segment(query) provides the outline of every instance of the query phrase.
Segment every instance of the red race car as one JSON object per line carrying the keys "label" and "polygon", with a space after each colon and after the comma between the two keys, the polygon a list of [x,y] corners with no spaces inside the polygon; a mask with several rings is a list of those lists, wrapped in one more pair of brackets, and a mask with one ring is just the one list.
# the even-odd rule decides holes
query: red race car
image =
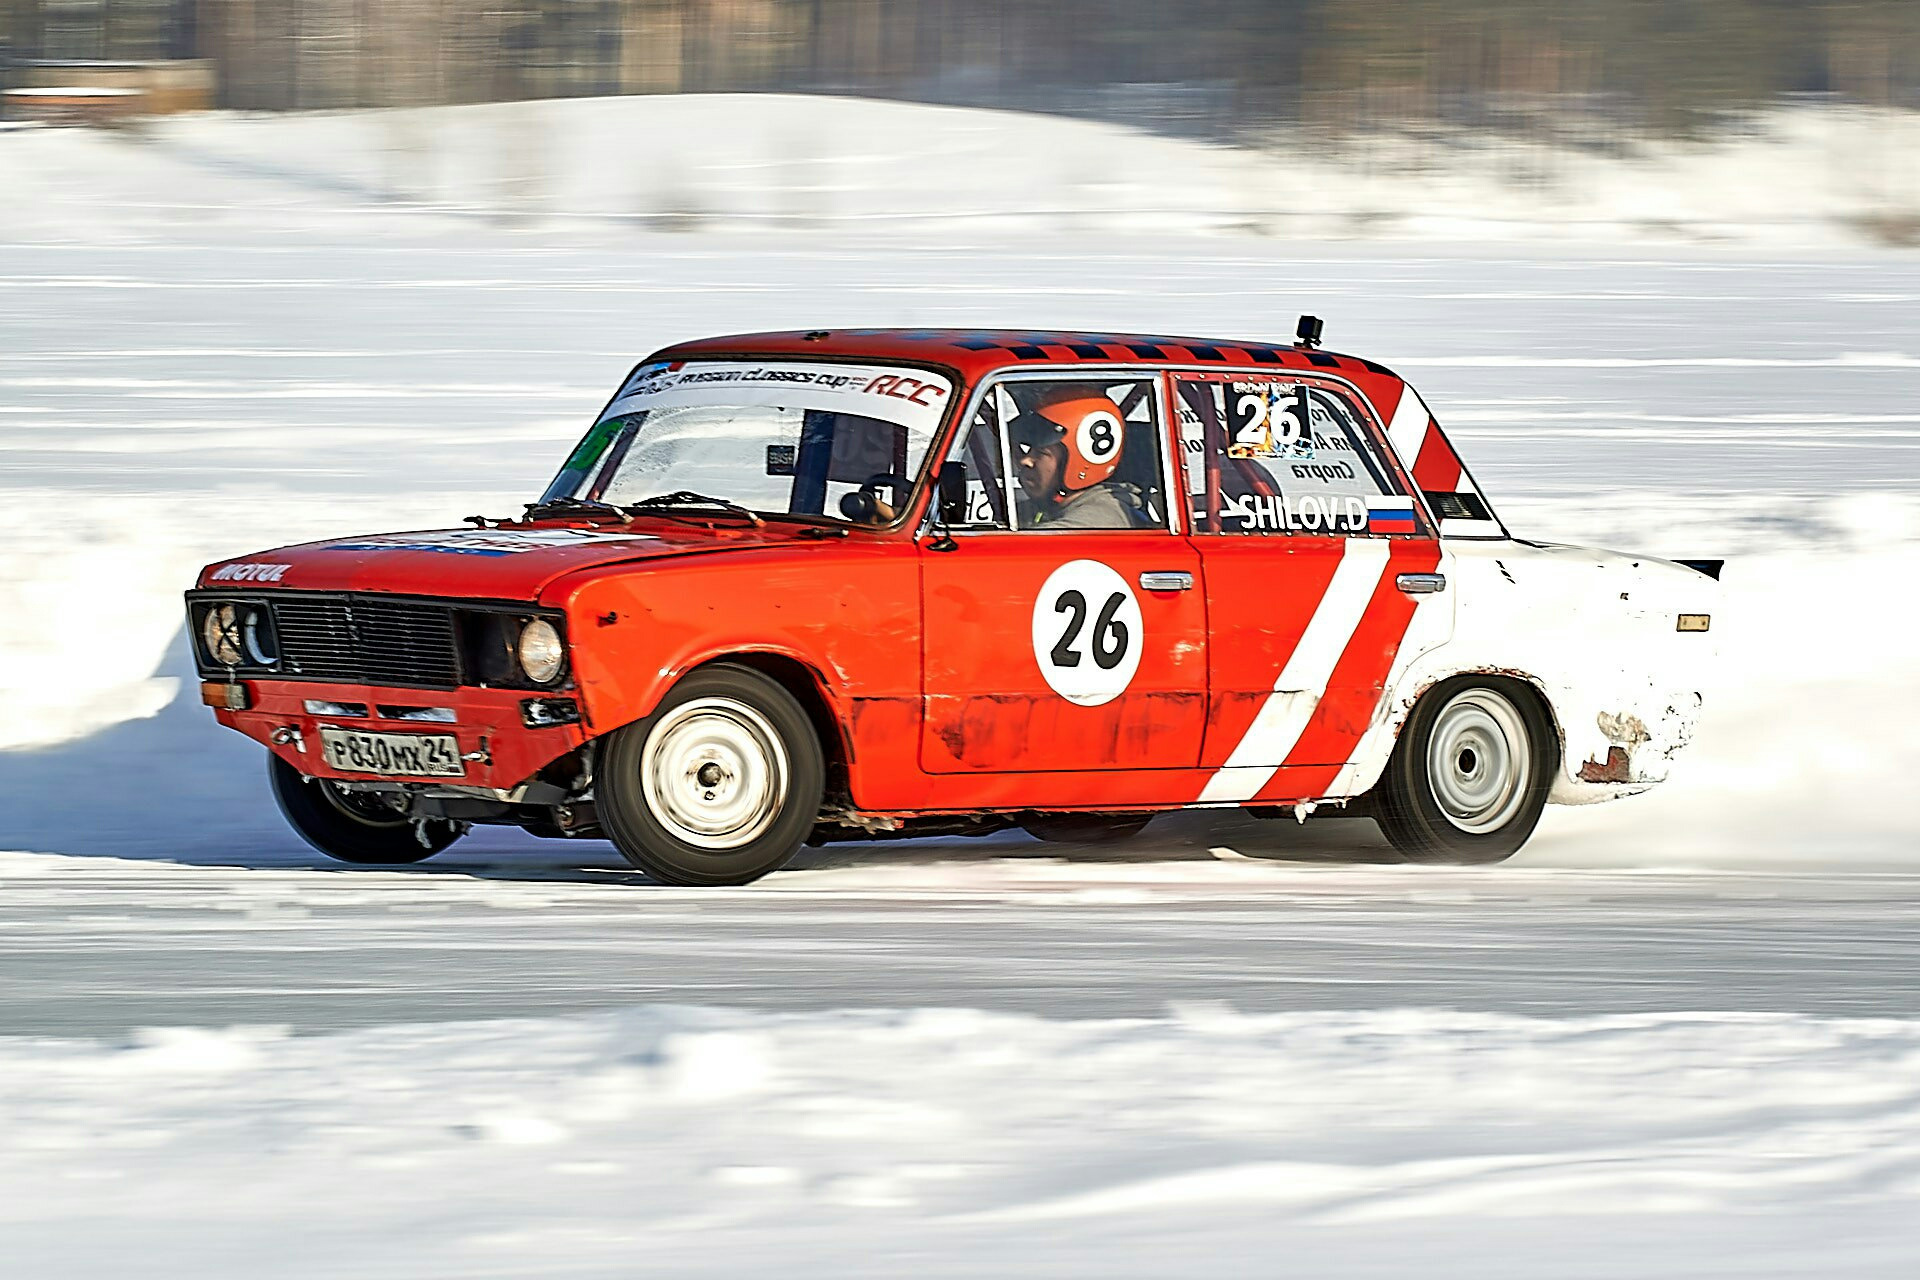
{"label": "red race car", "polygon": [[546,837],[606,837],[652,878],[685,885],[743,883],[777,868],[804,843],[1025,829],[1044,840],[1119,838],[1174,808],[1233,807],[1303,819],[1320,806],[1372,814],[1396,848],[1413,861],[1493,862],[1522,846],[1549,800],[1575,804],[1634,792],[1662,779],[1695,722],[1719,568],[1513,539],[1412,387],[1378,363],[1318,349],[1319,322],[1305,317],[1295,346],[1090,333],[825,331],[716,338],[669,347],[633,369],[539,501],[517,519],[297,545],[207,567],[187,601],[205,700],[221,721],[268,746],[277,799],[302,837],[347,862],[402,863],[429,857],[477,823],[518,825]]}

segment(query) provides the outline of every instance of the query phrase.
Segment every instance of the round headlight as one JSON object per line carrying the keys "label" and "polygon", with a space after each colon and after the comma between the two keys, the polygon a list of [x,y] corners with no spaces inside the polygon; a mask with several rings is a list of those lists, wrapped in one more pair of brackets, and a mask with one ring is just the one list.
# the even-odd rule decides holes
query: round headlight
{"label": "round headlight", "polygon": [[556,628],[545,619],[533,619],[522,628],[517,644],[517,656],[523,672],[534,684],[547,684],[558,678],[564,663],[564,648]]}
{"label": "round headlight", "polygon": [[230,604],[222,604],[209,609],[202,619],[202,638],[206,652],[215,663],[229,667],[241,665],[242,657],[242,624],[239,608]]}
{"label": "round headlight", "polygon": [[242,646],[249,662],[262,667],[272,667],[277,660],[277,651],[274,642],[271,620],[266,608],[258,606],[247,606],[242,609],[243,619],[241,629]]}

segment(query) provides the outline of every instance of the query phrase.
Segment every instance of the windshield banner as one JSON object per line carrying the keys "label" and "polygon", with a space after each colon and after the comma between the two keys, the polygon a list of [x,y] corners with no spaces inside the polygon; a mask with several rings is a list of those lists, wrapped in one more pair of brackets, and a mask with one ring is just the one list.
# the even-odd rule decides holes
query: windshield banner
{"label": "windshield banner", "polygon": [[934,371],[910,367],[774,362],[701,362],[652,363],[636,371],[609,411],[609,416],[659,408],[713,405],[795,407],[849,413],[905,426],[914,436],[932,436],[952,394],[950,380]]}

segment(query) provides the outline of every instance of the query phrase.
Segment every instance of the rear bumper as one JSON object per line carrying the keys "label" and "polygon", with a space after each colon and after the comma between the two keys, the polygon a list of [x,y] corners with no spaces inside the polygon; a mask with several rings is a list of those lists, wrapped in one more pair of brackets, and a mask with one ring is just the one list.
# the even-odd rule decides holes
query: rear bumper
{"label": "rear bumper", "polygon": [[[525,691],[483,688],[428,690],[299,681],[245,680],[247,709],[214,708],[217,720],[261,743],[303,774],[340,780],[367,781],[387,780],[511,791],[588,739],[584,727],[576,723],[530,728],[523,722],[522,702],[534,696]],[[325,763],[318,734],[325,727],[391,734],[453,734],[459,745],[466,773],[458,777],[401,777],[336,770]],[[452,721],[424,721],[393,713],[403,709],[450,709]],[[308,709],[309,702],[367,708],[363,715],[318,714]]]}

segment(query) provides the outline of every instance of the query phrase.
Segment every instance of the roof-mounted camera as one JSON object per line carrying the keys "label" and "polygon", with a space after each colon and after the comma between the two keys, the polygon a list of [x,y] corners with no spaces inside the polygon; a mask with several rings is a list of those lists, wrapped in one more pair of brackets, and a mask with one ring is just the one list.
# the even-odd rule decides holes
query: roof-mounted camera
{"label": "roof-mounted camera", "polygon": [[1310,315],[1301,315],[1296,328],[1296,346],[1302,349],[1310,350],[1321,346],[1324,325],[1320,318]]}

